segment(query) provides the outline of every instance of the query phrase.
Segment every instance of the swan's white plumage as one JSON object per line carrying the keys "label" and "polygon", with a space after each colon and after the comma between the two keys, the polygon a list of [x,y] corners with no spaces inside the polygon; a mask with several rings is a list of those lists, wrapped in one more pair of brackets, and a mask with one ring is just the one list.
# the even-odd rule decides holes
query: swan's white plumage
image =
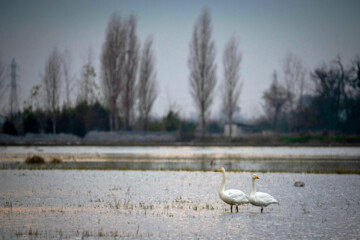
{"label": "swan's white plumage", "polygon": [[[251,203],[257,206],[267,206],[274,203],[278,203],[278,202],[275,198],[270,195],[266,193],[260,192],[256,192],[254,196],[254,201],[252,201],[250,200]],[[252,197],[250,196],[249,196],[250,198]]]}
{"label": "swan's white plumage", "polygon": [[236,205],[236,206],[244,204],[249,203],[248,199],[246,194],[240,190],[235,189],[231,189],[225,190],[226,177],[224,168],[220,168],[216,170],[219,172],[221,171],[223,176],[222,182],[220,186],[219,192],[219,196],[221,200],[222,200],[226,203],[232,206],[232,205]]}
{"label": "swan's white plumage", "polygon": [[267,193],[260,192],[256,192],[255,178],[256,179],[260,179],[256,176],[258,175],[253,174],[252,179],[252,190],[250,194],[249,194],[247,198],[252,205],[261,207],[261,213],[263,209],[263,208],[271,204],[279,204],[279,203],[274,197]]}
{"label": "swan's white plumage", "polygon": [[230,190],[226,190],[220,194],[219,195],[222,200],[227,203],[233,205],[239,205],[243,204],[248,203],[248,201],[246,197],[246,194],[240,190],[234,189],[228,189]]}

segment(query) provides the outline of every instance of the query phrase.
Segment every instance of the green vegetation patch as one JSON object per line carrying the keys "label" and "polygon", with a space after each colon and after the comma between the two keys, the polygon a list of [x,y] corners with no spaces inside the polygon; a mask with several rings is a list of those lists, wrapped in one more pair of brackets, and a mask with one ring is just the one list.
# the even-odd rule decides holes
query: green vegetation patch
{"label": "green vegetation patch", "polygon": [[286,143],[308,143],[311,138],[310,136],[282,136],[281,138],[280,136],[280,141]]}

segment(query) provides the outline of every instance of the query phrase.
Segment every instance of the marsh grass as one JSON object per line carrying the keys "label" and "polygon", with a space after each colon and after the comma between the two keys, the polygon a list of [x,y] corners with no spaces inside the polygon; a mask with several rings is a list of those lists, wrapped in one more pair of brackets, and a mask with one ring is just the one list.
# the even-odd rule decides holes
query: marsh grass
{"label": "marsh grass", "polygon": [[82,233],[82,237],[81,235],[82,239],[88,238],[92,236],[92,234],[90,234],[90,232],[86,230],[85,229]]}
{"label": "marsh grass", "polygon": [[302,213],[305,214],[309,214],[310,213],[307,209],[306,204],[301,204]]}
{"label": "marsh grass", "polygon": [[154,208],[153,204],[148,205],[144,204],[146,203],[142,201],[139,203],[139,207],[145,210],[152,210]]}
{"label": "marsh grass", "polygon": [[49,161],[53,164],[59,164],[63,161],[60,159],[55,157],[51,159],[53,160]]}
{"label": "marsh grass", "polygon": [[16,231],[15,234],[16,237],[18,238],[24,235],[25,234],[20,231]]}
{"label": "marsh grass", "polygon": [[[263,182],[264,189],[270,186],[277,186],[268,191],[276,196],[281,196],[279,200],[284,199],[290,195],[280,195],[287,190],[297,192],[290,203],[283,201],[282,205],[266,208],[265,214],[260,214],[260,209],[250,206],[239,209],[239,213],[230,214],[230,208],[219,199],[214,188],[207,183],[218,184],[215,174],[187,173],[176,173],[174,181],[182,180],[178,190],[170,188],[168,175],[160,172],[149,172],[141,173],[135,172],[115,173],[112,178],[107,176],[114,172],[52,172],[48,171],[26,172],[28,178],[19,177],[23,172],[17,174],[10,171],[4,178],[26,182],[34,175],[33,179],[44,184],[34,187],[26,185],[23,196],[29,196],[29,200],[37,201],[24,201],[25,197],[5,196],[2,203],[4,212],[14,219],[13,226],[8,226],[4,239],[124,239],[140,239],[144,238],[153,239],[197,238],[206,239],[237,238],[240,232],[248,239],[260,230],[260,240],[275,236],[271,233],[280,233],[279,238],[284,239],[288,233],[295,238],[301,238],[300,234],[294,237],[288,228],[302,227],[314,231],[304,237],[311,239],[312,234],[325,234],[323,239],[336,238],[342,239],[340,235],[331,235],[337,232],[326,235],[330,227],[339,226],[332,223],[339,218],[327,213],[334,213],[339,215],[342,222],[356,231],[357,227],[351,224],[359,218],[350,216],[360,205],[360,201],[353,197],[343,197],[338,190],[337,186],[338,180],[347,183],[351,182],[348,193],[354,193],[359,180],[358,176],[316,175],[265,174],[264,179],[268,179],[269,183]],[[335,191],[334,198],[329,200],[323,196],[309,200],[308,196],[311,192],[322,188],[324,183],[326,190]],[[308,188],[298,189],[293,187],[294,181],[299,179],[311,183]],[[329,204],[342,197],[342,205],[334,210]],[[242,180],[243,175],[237,179],[238,174],[229,173],[231,180]],[[249,227],[250,231],[248,235],[239,230],[242,226]],[[54,175],[60,173],[60,177],[54,180],[58,184],[50,185]],[[219,235],[224,227],[229,228],[228,235]],[[195,190],[205,188],[203,195],[194,194]],[[356,239],[355,235],[344,230],[343,234],[348,234],[350,239]],[[151,185],[139,190],[139,186],[145,182]],[[72,186],[69,184],[81,180],[85,182]],[[251,223],[258,222],[258,229],[252,228]],[[154,194],[153,188],[160,186],[160,191]],[[64,184],[64,179],[68,179],[71,175],[75,177]],[[21,222],[23,217],[28,218],[26,225]],[[50,181],[43,181],[42,177],[47,175]],[[317,224],[324,228],[324,232],[318,227],[312,227]],[[105,183],[96,185],[100,178]],[[114,187],[118,182],[122,183],[121,187]],[[24,212],[20,212],[27,206],[31,207]],[[65,194],[67,198],[56,199]],[[193,181],[190,186],[188,179]],[[49,192],[44,191],[48,186]],[[327,181],[334,181],[333,185]],[[13,211],[8,210],[13,206]],[[274,219],[275,224],[270,221]]]}
{"label": "marsh grass", "polygon": [[53,233],[46,232],[39,232],[39,230],[35,230],[31,228],[23,230],[13,230],[13,234],[7,238],[3,237],[2,239],[121,239],[125,238],[132,239],[136,238],[138,239],[149,238],[153,235],[149,232],[143,234],[141,231],[141,225],[137,224],[135,231],[131,233],[129,232],[127,233],[124,231],[119,232],[118,230],[111,231],[107,231],[102,228],[98,229],[90,230],[76,230],[75,235],[72,237],[64,232],[61,228],[57,230]]}
{"label": "marsh grass", "polygon": [[175,198],[175,202],[178,203],[184,204],[187,203],[191,203],[192,201],[188,199],[183,199],[180,195],[180,197]]}
{"label": "marsh grass", "polygon": [[39,234],[38,230],[34,231],[33,231],[31,227],[28,232],[28,235],[31,236],[38,236]]}
{"label": "marsh grass", "polygon": [[212,205],[206,204],[206,206],[202,209],[211,210],[215,210],[215,209]]}
{"label": "marsh grass", "polygon": [[11,201],[7,201],[2,205],[6,208],[8,208],[12,209],[13,205]]}
{"label": "marsh grass", "polygon": [[101,229],[103,228],[99,229],[97,236],[100,237],[105,237],[105,234],[103,229]]}

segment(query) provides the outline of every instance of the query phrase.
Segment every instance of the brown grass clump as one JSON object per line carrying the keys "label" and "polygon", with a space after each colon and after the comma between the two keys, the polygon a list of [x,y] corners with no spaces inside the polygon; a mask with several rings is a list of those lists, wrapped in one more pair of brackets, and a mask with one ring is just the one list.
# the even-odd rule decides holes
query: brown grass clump
{"label": "brown grass clump", "polygon": [[62,162],[62,160],[58,158],[52,158],[51,163],[54,164],[58,164]]}
{"label": "brown grass clump", "polygon": [[44,158],[40,156],[36,155],[32,156],[30,158],[30,156],[25,159],[25,162],[31,164],[44,164],[45,162]]}

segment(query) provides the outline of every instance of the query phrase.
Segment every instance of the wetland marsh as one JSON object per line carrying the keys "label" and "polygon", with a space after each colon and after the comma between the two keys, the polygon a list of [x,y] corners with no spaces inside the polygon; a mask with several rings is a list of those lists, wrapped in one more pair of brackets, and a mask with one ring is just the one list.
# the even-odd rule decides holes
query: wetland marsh
{"label": "wetland marsh", "polygon": [[[360,147],[207,147],[163,146],[159,147],[153,146],[64,146],[1,146],[0,151],[0,169],[80,169],[103,170],[182,170],[209,171],[224,166],[227,170],[240,171],[281,172],[334,173],[360,173]],[[35,154],[45,158],[47,163],[40,165],[30,165],[23,162],[26,158]],[[60,159],[59,164],[52,164],[53,158]]]}
{"label": "wetland marsh", "polygon": [[[46,239],[119,238],[179,239],[188,238],[215,239],[330,239],[357,239],[360,234],[360,175],[277,173],[259,173],[258,191],[268,192],[280,201],[280,205],[271,205],[264,209],[264,213],[260,214],[260,208],[245,204],[239,208],[239,213],[229,213],[229,207],[217,197],[222,174],[213,172],[161,171],[130,171],[34,170],[0,170],[0,235],[3,239],[30,238]],[[238,188],[249,194],[251,188],[249,172],[227,172],[227,188]],[[305,187],[294,187],[295,181],[304,181]]]}

